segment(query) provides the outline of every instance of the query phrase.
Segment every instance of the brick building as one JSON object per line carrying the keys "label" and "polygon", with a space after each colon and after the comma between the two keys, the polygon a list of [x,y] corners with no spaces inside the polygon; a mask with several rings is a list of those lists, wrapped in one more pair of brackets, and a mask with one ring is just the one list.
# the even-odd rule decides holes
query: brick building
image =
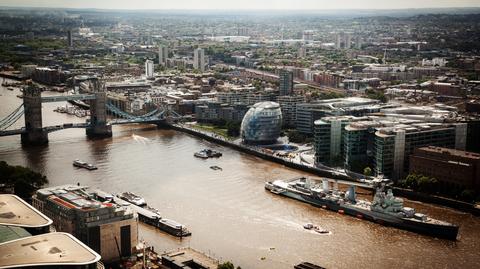
{"label": "brick building", "polygon": [[437,179],[440,183],[446,187],[460,187],[474,190],[478,193],[480,193],[480,154],[459,150],[431,146],[425,147],[417,148],[410,157],[410,173],[417,173]]}

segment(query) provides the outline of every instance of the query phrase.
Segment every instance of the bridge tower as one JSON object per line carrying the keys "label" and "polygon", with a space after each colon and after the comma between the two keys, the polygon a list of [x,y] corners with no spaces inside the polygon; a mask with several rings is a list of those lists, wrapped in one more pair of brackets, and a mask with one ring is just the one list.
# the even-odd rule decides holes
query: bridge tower
{"label": "bridge tower", "polygon": [[22,144],[27,145],[39,145],[48,143],[48,134],[42,127],[42,107],[41,90],[33,85],[30,85],[24,89],[23,93],[23,97],[25,125],[26,132],[21,134],[21,140]]}
{"label": "bridge tower", "polygon": [[92,80],[94,92],[96,98],[90,102],[90,126],[86,128],[87,137],[112,137],[112,129],[110,125],[107,125],[107,119],[106,106],[107,98],[104,86],[98,79]]}

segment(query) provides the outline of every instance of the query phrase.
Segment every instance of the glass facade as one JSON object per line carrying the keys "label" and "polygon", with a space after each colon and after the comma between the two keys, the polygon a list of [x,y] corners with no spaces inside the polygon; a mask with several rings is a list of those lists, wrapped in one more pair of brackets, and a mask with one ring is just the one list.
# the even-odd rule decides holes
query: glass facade
{"label": "glass facade", "polygon": [[245,115],[241,124],[241,136],[244,142],[248,144],[271,144],[276,142],[280,134],[282,119],[282,113],[279,104],[274,102],[260,102],[252,106]]}

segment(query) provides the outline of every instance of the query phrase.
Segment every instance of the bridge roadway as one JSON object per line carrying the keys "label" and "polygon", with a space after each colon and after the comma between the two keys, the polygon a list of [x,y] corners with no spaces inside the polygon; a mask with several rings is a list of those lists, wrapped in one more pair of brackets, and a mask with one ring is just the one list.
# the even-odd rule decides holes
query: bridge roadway
{"label": "bridge roadway", "polygon": [[[52,126],[48,126],[43,128],[42,129],[48,133],[57,131],[65,129],[78,128],[85,128],[89,126],[89,124],[87,123],[64,123],[66,124]],[[26,129],[27,128],[23,127],[22,128],[13,130],[0,131],[0,136],[4,136],[17,135],[24,133],[26,133]]]}
{"label": "bridge roadway", "polygon": [[97,97],[93,94],[75,94],[73,95],[69,95],[53,96],[49,96],[41,97],[41,99],[43,103],[54,102],[71,101],[88,100],[93,100]]}
{"label": "bridge roadway", "polygon": [[[165,123],[167,119],[163,118],[148,118],[146,119],[129,119],[113,120],[108,122],[107,125],[114,125],[133,124],[137,123],[148,124],[152,124]],[[59,125],[51,126],[41,128],[48,133],[66,129],[79,128],[85,128],[89,127],[89,123],[67,123]],[[19,129],[0,131],[0,137],[5,136],[19,135],[26,132],[26,128],[24,127]]]}

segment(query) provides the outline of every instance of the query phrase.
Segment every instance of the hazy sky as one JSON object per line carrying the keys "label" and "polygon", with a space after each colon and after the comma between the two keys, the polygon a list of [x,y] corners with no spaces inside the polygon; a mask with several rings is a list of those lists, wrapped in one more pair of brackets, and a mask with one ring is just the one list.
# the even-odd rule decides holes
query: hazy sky
{"label": "hazy sky", "polygon": [[380,9],[418,8],[453,7],[480,7],[480,0],[0,0],[0,6],[42,7],[92,8],[111,9],[307,9]]}

